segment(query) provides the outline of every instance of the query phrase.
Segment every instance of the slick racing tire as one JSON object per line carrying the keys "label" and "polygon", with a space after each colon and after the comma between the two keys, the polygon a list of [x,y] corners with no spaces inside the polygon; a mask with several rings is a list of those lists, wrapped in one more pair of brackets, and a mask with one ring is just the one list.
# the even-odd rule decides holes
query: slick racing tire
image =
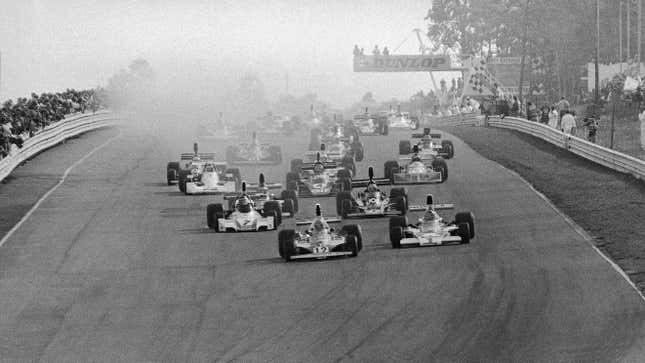
{"label": "slick racing tire", "polygon": [[287,262],[291,261],[291,257],[297,254],[295,246],[295,238],[296,232],[292,229],[284,229],[279,232],[278,238],[279,242],[279,252],[280,256]]}
{"label": "slick racing tire", "polygon": [[387,136],[389,133],[389,126],[386,124],[384,124],[382,128],[382,135]]}
{"label": "slick racing tire", "polygon": [[336,198],[336,210],[338,215],[342,215],[343,211],[343,206],[344,200],[349,200],[350,202],[350,207],[351,205],[351,201],[352,197],[351,192],[347,191],[341,191],[337,193]]}
{"label": "slick racing tire", "polygon": [[351,178],[339,178],[337,186],[339,191],[351,191],[352,189],[352,183]]}
{"label": "slick racing tire", "polygon": [[353,235],[348,235],[346,238],[345,247],[346,251],[351,252],[350,258],[351,257],[357,257],[359,250],[356,237]]}
{"label": "slick racing tire", "polygon": [[406,155],[410,154],[411,150],[411,142],[408,140],[401,140],[399,143],[399,155]]}
{"label": "slick racing tire", "polygon": [[455,223],[458,224],[463,223],[467,223],[469,228],[470,235],[470,239],[474,238],[475,236],[474,216],[472,212],[460,212],[456,214],[455,219]]}
{"label": "slick racing tire", "polygon": [[218,203],[214,204],[211,204],[207,205],[207,224],[209,228],[217,230],[218,228],[218,221],[216,217],[216,215],[220,213],[223,214],[224,210],[222,204]]}
{"label": "slick racing tire", "polygon": [[351,178],[352,176],[352,174],[350,170],[346,169],[341,169],[337,172],[337,176],[340,180],[340,178]]}
{"label": "slick racing tire", "polygon": [[341,164],[345,169],[350,170],[352,174],[351,173],[352,176],[356,175],[356,167],[354,161],[355,160],[351,157],[347,156],[342,160]]}
{"label": "slick racing tire", "polygon": [[171,185],[173,181],[177,180],[177,175],[180,168],[179,163],[177,162],[169,162],[167,165],[167,185]]}
{"label": "slick racing tire", "polygon": [[289,182],[297,182],[300,178],[299,174],[296,172],[288,172],[286,175],[286,183],[289,184]]}
{"label": "slick racing tire", "polygon": [[441,179],[442,177],[441,183],[445,182],[448,178],[448,168],[446,163],[444,159],[440,158],[437,158],[432,161],[432,170],[441,172]]}
{"label": "slick racing tire", "polygon": [[461,239],[461,244],[466,244],[470,243],[471,235],[468,223],[462,222],[464,223],[458,223],[457,226],[458,227],[457,234]]}
{"label": "slick racing tire", "polygon": [[298,185],[297,181],[290,180],[288,181],[287,182],[286,187],[287,191],[298,193]]}
{"label": "slick racing tire", "polygon": [[362,250],[363,246],[362,229],[360,225],[352,224],[347,224],[349,225],[345,225],[341,228],[341,232],[343,232],[347,234],[347,235],[351,235],[355,236],[358,249],[360,251]]}
{"label": "slick racing tire", "polygon": [[404,237],[404,229],[401,227],[392,227],[394,228],[390,228],[390,239],[392,248],[396,249],[401,248],[401,241]]}
{"label": "slick racing tire", "polygon": [[357,162],[361,162],[364,158],[364,148],[362,144],[361,143],[357,143],[354,147],[354,151],[355,159]]}
{"label": "slick racing tire", "polygon": [[265,217],[273,215],[272,214],[272,212],[275,212],[275,226],[276,228],[281,224],[282,220],[282,214],[279,202],[277,201],[267,201],[266,203],[265,201],[263,208]]}
{"label": "slick racing tire", "polygon": [[442,150],[446,155],[446,159],[451,159],[454,155],[454,147],[452,141],[448,140],[444,140],[441,142]]}
{"label": "slick racing tire", "polygon": [[303,160],[301,159],[292,159],[290,163],[290,171],[294,173],[298,173],[303,164]]}
{"label": "slick racing tire", "polygon": [[395,187],[390,190],[390,198],[394,199],[394,198],[403,196],[407,198],[408,195],[407,190],[405,187]]}
{"label": "slick racing tire", "polygon": [[287,189],[289,190],[283,190],[281,193],[281,198],[282,200],[286,200],[291,199],[293,202],[294,211],[296,214],[299,210],[299,207],[297,194],[295,190],[291,189],[292,190]]}
{"label": "slick racing tire", "polygon": [[388,179],[392,182],[394,179],[394,174],[398,172],[399,170],[399,165],[397,161],[386,161],[384,165],[384,179]]}
{"label": "slick racing tire", "polygon": [[342,218],[348,218],[348,216],[352,211],[352,204],[351,200],[347,199],[343,199],[341,203],[341,212],[340,214]]}
{"label": "slick racing tire", "polygon": [[399,214],[403,216],[407,214],[408,208],[407,198],[404,196],[400,196],[393,198],[393,204],[395,209],[401,213]]}
{"label": "slick racing tire", "polygon": [[283,200],[282,211],[284,213],[289,213],[291,217],[295,217],[295,213],[294,200],[290,199],[285,199]]}

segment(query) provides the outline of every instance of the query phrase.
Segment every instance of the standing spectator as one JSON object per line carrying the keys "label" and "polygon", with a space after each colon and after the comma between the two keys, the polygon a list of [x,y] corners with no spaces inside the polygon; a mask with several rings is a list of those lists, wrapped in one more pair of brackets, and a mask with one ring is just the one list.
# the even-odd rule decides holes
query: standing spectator
{"label": "standing spectator", "polygon": [[536,106],[532,102],[528,102],[527,107],[527,118],[530,122],[531,121],[537,122],[537,110]]}
{"label": "standing spectator", "polygon": [[562,96],[560,100],[560,101],[557,102],[556,106],[558,110],[560,116],[561,118],[564,114],[564,111],[569,111],[570,109],[570,105],[568,101],[566,100],[564,96]]}
{"label": "standing spectator", "polygon": [[354,56],[358,56],[362,53],[361,52],[357,45],[356,44],[353,50],[353,54]]}
{"label": "standing spectator", "polygon": [[597,119],[592,117],[589,117],[584,120],[583,126],[586,127],[588,131],[587,136],[587,140],[591,142],[596,143],[597,129],[598,131],[599,125]]}
{"label": "standing spectator", "polygon": [[564,113],[561,119],[561,131],[568,134],[575,135],[576,129],[576,122],[573,114],[571,114],[569,110],[563,110]]}
{"label": "standing spectator", "polygon": [[380,51],[378,47],[378,45],[375,45],[373,50],[372,53],[372,54],[376,56],[380,55]]}
{"label": "standing spectator", "polygon": [[555,106],[551,106],[550,110],[548,113],[548,125],[553,128],[556,129],[558,128],[559,119],[559,115],[557,110]]}
{"label": "standing spectator", "polygon": [[382,54],[385,56],[391,55],[390,54],[389,50],[386,45],[383,49]]}
{"label": "standing spectator", "polygon": [[514,117],[516,117],[519,115],[520,109],[520,105],[518,100],[516,96],[513,96],[513,99],[510,111],[510,115]]}
{"label": "standing spectator", "polygon": [[547,125],[549,121],[549,117],[550,109],[547,104],[543,105],[540,111],[540,123]]}

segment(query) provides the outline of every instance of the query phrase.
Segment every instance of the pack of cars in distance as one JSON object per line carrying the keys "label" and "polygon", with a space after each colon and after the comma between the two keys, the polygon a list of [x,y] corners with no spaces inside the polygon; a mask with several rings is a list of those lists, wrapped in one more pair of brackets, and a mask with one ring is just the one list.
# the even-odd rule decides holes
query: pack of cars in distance
{"label": "pack of cars in distance", "polygon": [[[294,228],[282,228],[278,234],[278,254],[286,261],[302,259],[324,259],[334,257],[356,257],[362,249],[364,236],[359,224],[345,224],[335,228],[329,226],[352,218],[389,217],[389,235],[392,248],[407,246],[434,246],[454,243],[467,244],[475,237],[474,215],[468,211],[457,212],[452,221],[446,221],[438,214],[438,210],[455,208],[453,204],[435,204],[432,194],[426,195],[426,204],[410,204],[408,189],[397,185],[441,183],[447,181],[448,171],[446,160],[454,157],[454,146],[450,140],[443,140],[441,133],[433,133],[427,128],[421,133],[412,134],[410,140],[401,140],[399,144],[399,159],[385,162],[383,178],[376,178],[373,167],[368,167],[368,179],[357,178],[356,163],[364,158],[364,149],[358,135],[387,135],[390,127],[417,129],[419,121],[400,111],[379,116],[366,114],[356,116],[344,125],[336,123],[328,128],[315,127],[311,133],[310,148],[301,159],[292,159],[285,186],[279,183],[268,183],[261,172],[257,185],[242,181],[239,169],[229,167],[236,164],[259,165],[276,165],[283,162],[279,145],[260,144],[254,132],[250,142],[228,147],[226,161],[216,161],[214,153],[199,153],[195,142],[193,153],[181,154],[180,162],[169,162],[167,168],[167,185],[177,182],[181,191],[187,194],[221,194],[223,203],[209,203],[206,208],[207,226],[216,232],[257,232],[277,230],[284,218],[295,217],[299,212],[299,197],[335,197],[337,217],[324,217],[320,205],[316,204],[313,217],[308,220],[296,220]],[[409,212],[424,212],[415,223],[408,223]],[[380,190],[383,185],[390,186],[389,190]]]}

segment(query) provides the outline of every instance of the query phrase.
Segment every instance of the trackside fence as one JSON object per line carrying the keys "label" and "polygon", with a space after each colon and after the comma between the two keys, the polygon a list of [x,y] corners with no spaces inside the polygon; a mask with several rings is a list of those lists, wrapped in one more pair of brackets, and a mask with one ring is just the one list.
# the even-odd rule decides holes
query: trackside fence
{"label": "trackside fence", "polygon": [[93,114],[73,114],[58,122],[47,126],[36,134],[25,141],[22,148],[18,148],[14,147],[8,156],[0,160],[0,181],[4,180],[12,171],[22,163],[46,149],[60,143],[66,139],[92,130],[115,125],[117,121],[116,115],[108,111],[99,111]]}

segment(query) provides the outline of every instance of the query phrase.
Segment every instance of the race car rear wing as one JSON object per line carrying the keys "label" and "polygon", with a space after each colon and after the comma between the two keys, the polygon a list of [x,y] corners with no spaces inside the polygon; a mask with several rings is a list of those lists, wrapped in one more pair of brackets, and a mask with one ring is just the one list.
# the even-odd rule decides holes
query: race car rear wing
{"label": "race car rear wing", "polygon": [[[338,163],[331,161],[333,162],[321,162],[324,168],[327,169],[334,169],[339,167]],[[316,163],[305,163],[300,166],[301,171],[302,170],[313,170]]]}
{"label": "race car rear wing", "polygon": [[432,138],[436,138],[438,139],[442,138],[442,134],[440,133],[431,133],[427,134],[423,133],[413,133],[412,136],[412,138],[422,138],[428,135]]}
{"label": "race car rear wing", "polygon": [[[298,220],[294,223],[296,223],[296,226],[309,225],[314,222],[312,221],[314,220]],[[328,223],[339,223],[343,221],[341,219],[336,217],[337,218],[325,218],[325,221]]]}
{"label": "race car rear wing", "polygon": [[182,153],[180,157],[180,160],[193,160],[194,157],[198,157],[202,160],[206,160],[210,161],[215,160],[215,153]]}
{"label": "race car rear wing", "polygon": [[[370,181],[370,179],[356,179],[352,179],[351,183],[352,187],[367,187]],[[387,185],[391,184],[391,180],[388,178],[374,178],[372,179],[371,180],[377,185]]]}

